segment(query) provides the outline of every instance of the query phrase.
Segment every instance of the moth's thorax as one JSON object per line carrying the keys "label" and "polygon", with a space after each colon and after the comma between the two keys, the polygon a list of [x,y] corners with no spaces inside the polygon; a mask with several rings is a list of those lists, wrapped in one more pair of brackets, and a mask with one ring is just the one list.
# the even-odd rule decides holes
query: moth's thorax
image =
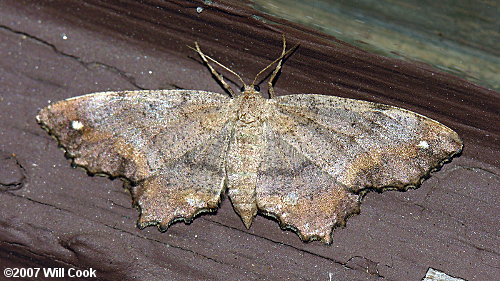
{"label": "moth's thorax", "polygon": [[235,100],[237,107],[237,113],[238,121],[242,122],[245,124],[249,124],[261,121],[267,113],[266,107],[267,103],[266,99],[262,97],[261,93],[247,86],[246,86],[244,91]]}
{"label": "moth's thorax", "polygon": [[229,148],[226,160],[226,167],[228,194],[236,211],[241,217],[244,223],[248,227],[252,224],[253,218],[257,213],[256,193],[257,173],[261,157],[263,121],[267,113],[268,101],[261,96],[261,94],[252,87],[246,86],[244,91],[238,96],[234,100],[236,108],[236,120],[233,133],[229,143]]}

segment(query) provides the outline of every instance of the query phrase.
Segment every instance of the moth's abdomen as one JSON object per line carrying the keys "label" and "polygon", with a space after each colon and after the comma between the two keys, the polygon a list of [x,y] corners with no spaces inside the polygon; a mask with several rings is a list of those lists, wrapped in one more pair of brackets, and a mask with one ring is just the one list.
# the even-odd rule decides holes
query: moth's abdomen
{"label": "moth's abdomen", "polygon": [[255,192],[257,177],[257,170],[260,162],[260,158],[262,143],[262,123],[258,122],[250,124],[246,124],[242,122],[236,122],[235,130],[230,142],[228,157],[226,162],[228,181],[228,192],[234,208],[242,219],[246,227],[250,227],[254,217],[257,213],[256,196]]}

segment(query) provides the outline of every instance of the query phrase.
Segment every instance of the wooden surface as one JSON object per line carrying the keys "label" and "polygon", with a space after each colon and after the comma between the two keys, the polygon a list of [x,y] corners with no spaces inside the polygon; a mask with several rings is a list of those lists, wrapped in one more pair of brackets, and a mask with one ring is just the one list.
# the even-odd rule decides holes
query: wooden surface
{"label": "wooden surface", "polygon": [[[499,193],[499,94],[426,66],[373,55],[310,29],[269,17],[252,10],[246,3],[165,1],[121,1],[5,0],[0,3],[0,204],[0,267],[55,267],[95,269],[100,280],[421,280],[429,266],[468,280],[495,280],[499,275],[498,203]],[[222,91],[198,58],[187,46],[197,40],[205,52],[235,70],[248,80],[280,53],[281,33],[285,33],[290,44],[300,43],[300,47],[286,62],[276,86],[278,95],[301,93],[328,94],[374,101],[407,108],[433,118],[456,130],[464,140],[464,152],[423,183],[419,189],[401,192],[368,193],[361,206],[361,214],[350,219],[346,228],[334,231],[334,243],[329,246],[316,242],[303,244],[294,233],[281,230],[275,222],[259,215],[250,230],[245,229],[226,197],[217,214],[200,216],[190,226],[178,222],[164,234],[151,227],[141,231],[135,227],[137,214],[119,180],[88,176],[82,169],[73,169],[56,144],[35,122],[35,114],[49,102],[98,91],[128,89],[170,89],[177,88]],[[196,7],[204,7],[199,14]]]}

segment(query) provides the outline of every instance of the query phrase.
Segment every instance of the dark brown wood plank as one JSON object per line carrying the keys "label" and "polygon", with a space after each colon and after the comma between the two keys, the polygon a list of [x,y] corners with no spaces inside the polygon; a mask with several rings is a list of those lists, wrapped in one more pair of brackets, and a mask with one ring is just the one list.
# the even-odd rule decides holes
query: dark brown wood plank
{"label": "dark brown wood plank", "polygon": [[[493,280],[498,274],[498,235],[499,137],[498,94],[427,66],[373,55],[315,31],[258,13],[244,3],[232,4],[221,0],[208,5],[201,2],[171,1],[47,1],[7,0],[0,3],[0,157],[0,200],[3,210],[0,215],[0,267],[22,266],[95,268],[100,280],[178,280],[250,279],[335,280],[420,280],[429,266],[469,280]],[[278,95],[298,93],[330,94],[379,102],[403,107],[436,119],[456,130],[463,138],[465,146],[463,154],[426,181],[419,189],[406,192],[369,193],[365,198],[359,215],[350,219],[346,228],[335,230],[333,245],[302,243],[294,233],[280,230],[274,221],[259,216],[250,230],[246,230],[226,199],[217,214],[201,216],[190,225],[176,224],[163,234],[151,227],[141,231],[134,227],[138,212],[131,207],[130,196],[121,187],[120,181],[88,176],[82,169],[72,169],[55,143],[36,123],[34,118],[39,108],[46,106],[48,102],[103,90],[178,88],[223,91],[188,46],[197,40],[205,51],[249,80],[280,53],[281,33],[285,33],[290,44],[301,44],[299,49],[287,60],[276,86]],[[197,7],[205,8],[200,14]]]}

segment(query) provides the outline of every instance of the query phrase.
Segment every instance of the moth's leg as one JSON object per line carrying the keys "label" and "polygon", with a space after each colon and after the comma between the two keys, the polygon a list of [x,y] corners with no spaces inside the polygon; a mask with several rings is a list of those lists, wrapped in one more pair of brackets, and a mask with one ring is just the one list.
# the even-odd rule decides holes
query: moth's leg
{"label": "moth's leg", "polygon": [[212,74],[216,77],[226,90],[227,90],[231,97],[234,97],[235,95],[233,91],[229,85],[225,82],[223,76],[216,71],[209,63],[208,60],[210,60],[215,63],[237,76],[244,86],[245,84],[241,77],[236,73],[227,67],[218,62],[214,59],[210,57],[205,55],[201,50],[197,42],[195,42],[195,46],[196,48],[194,49],[200,56],[210,70]]}
{"label": "moth's leg", "polygon": [[284,33],[283,36],[283,46],[282,53],[281,53],[279,61],[277,65],[268,82],[268,84],[269,98],[272,99],[275,95],[274,89],[273,86],[273,82],[277,74],[281,68],[283,59],[285,57],[286,51],[286,41]]}

